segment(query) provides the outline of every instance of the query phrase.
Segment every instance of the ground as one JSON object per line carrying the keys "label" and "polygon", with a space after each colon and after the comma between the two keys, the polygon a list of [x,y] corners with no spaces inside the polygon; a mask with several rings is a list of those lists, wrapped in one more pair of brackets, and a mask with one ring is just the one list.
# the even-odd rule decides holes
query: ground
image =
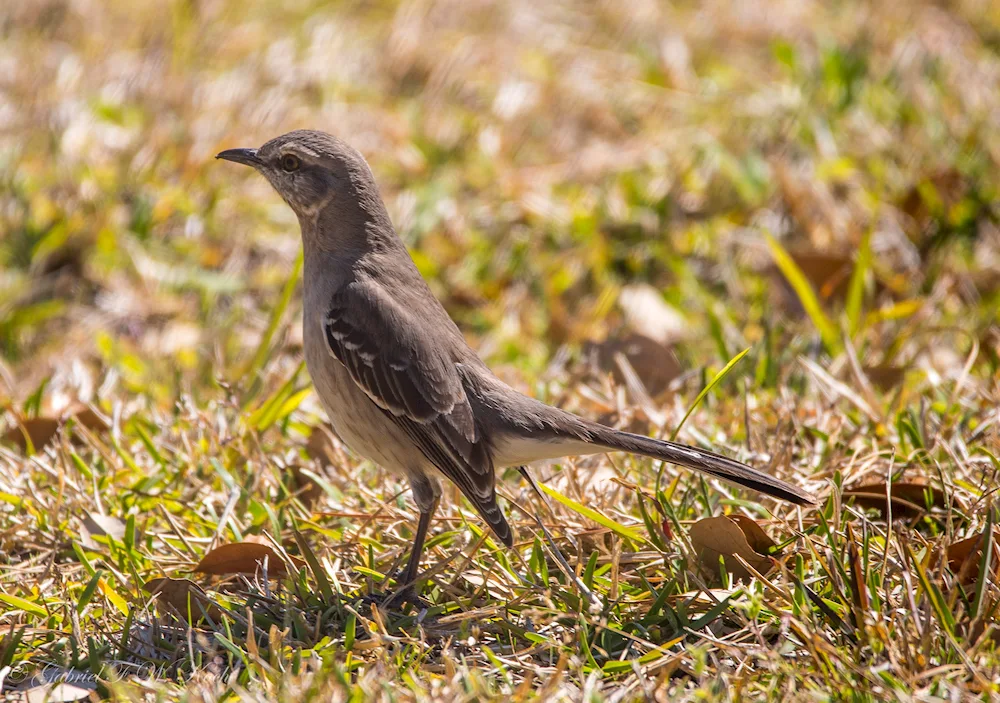
{"label": "ground", "polygon": [[[0,683],[7,697],[307,700],[989,700],[1000,696],[995,490],[1000,462],[1000,5],[988,2],[552,2],[316,2],[22,0],[0,4]],[[302,363],[299,237],[296,219],[262,178],[212,157],[305,126],[339,134],[367,156],[401,237],[474,348],[514,387],[596,420],[722,452],[802,486],[819,500],[800,509],[641,458],[619,455],[562,460],[532,468],[547,490],[543,504],[513,470],[498,480],[517,539],[512,551],[495,542],[455,489],[446,490],[424,561],[423,603],[400,609],[378,604],[412,539],[416,513],[404,483],[353,455],[330,434]],[[573,573],[564,573],[534,518],[538,514]]]}

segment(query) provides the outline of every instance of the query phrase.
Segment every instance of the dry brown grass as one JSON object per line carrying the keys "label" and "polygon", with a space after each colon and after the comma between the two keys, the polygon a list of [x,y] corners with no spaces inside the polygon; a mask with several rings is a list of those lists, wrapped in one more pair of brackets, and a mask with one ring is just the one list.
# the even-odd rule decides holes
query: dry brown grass
{"label": "dry brown grass", "polygon": [[[7,693],[74,671],[77,684],[113,698],[475,700],[991,699],[998,696],[996,540],[962,541],[993,532],[998,463],[1000,256],[1000,13],[993,2],[782,3],[530,2],[276,3],[24,0],[0,6],[0,395],[7,393],[0,450],[0,680]],[[406,555],[415,516],[403,485],[326,437],[300,356],[297,223],[264,181],[213,163],[220,148],[251,146],[298,126],[326,129],[346,138],[368,156],[397,226],[423,272],[481,354],[505,380],[554,404],[637,431],[669,435],[718,371],[744,347],[752,349],[696,407],[678,437],[750,462],[814,491],[823,505],[797,510],[668,468],[621,455],[558,462],[535,471],[563,499],[541,507],[513,474],[501,482],[520,541],[509,553],[494,543],[454,491],[437,519],[427,556],[429,609],[400,613],[373,609],[366,598]],[[718,583],[689,537],[693,521],[725,514],[751,517],[783,548],[772,571],[746,584]],[[211,576],[190,572],[213,547],[253,537],[267,544],[292,577]],[[163,575],[197,582],[189,614],[152,597],[142,586]],[[588,605],[516,504],[539,514],[595,600]],[[847,486],[884,488],[888,477],[929,491],[896,485],[892,511]],[[32,452],[18,426],[40,441]]]}

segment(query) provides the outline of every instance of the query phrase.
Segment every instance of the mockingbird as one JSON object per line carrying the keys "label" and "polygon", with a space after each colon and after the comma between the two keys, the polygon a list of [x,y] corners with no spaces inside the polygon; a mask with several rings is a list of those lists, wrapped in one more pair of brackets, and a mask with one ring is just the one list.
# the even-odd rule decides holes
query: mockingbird
{"label": "mockingbird", "polygon": [[300,130],[276,138],[259,148],[226,149],[216,157],[250,166],[262,174],[298,216],[304,248],[304,350],[309,373],[337,434],[353,451],[408,479],[420,516],[402,583],[407,589],[415,583],[426,534],[441,493],[439,479],[442,475],[456,484],[501,541],[510,548],[513,542],[510,528],[496,501],[495,467],[521,466],[544,459],[616,451],[630,452],[681,465],[796,504],[812,504],[813,498],[801,489],[719,454],[603,426],[520,394],[498,379],[473,351],[423,279],[393,227],[368,164],[355,148],[324,132]]}

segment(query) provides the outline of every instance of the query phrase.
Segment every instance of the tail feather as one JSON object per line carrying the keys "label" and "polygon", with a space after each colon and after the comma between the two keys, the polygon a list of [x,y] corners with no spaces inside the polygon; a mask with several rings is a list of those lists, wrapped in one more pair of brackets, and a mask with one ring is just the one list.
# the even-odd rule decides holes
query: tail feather
{"label": "tail feather", "polygon": [[507,521],[497,503],[495,494],[489,502],[478,501],[473,504],[481,516],[487,523],[493,532],[501,541],[505,546],[509,548],[513,546],[513,534]]}
{"label": "tail feather", "polygon": [[708,474],[798,505],[815,505],[815,499],[806,491],[730,458],[711,452],[676,443],[617,430],[593,423],[587,423],[591,442],[611,450],[638,454],[665,461]]}

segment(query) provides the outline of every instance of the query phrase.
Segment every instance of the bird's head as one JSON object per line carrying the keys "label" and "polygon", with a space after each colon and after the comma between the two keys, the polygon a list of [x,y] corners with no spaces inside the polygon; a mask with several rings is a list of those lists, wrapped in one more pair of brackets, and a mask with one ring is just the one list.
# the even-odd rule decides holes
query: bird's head
{"label": "bird's head", "polygon": [[310,130],[297,130],[272,139],[259,148],[240,148],[221,151],[216,158],[248,165],[260,172],[302,220],[312,220],[329,205],[348,207],[362,205],[373,196],[378,200],[378,196],[371,173],[363,157],[354,149],[343,141],[323,132]]}

